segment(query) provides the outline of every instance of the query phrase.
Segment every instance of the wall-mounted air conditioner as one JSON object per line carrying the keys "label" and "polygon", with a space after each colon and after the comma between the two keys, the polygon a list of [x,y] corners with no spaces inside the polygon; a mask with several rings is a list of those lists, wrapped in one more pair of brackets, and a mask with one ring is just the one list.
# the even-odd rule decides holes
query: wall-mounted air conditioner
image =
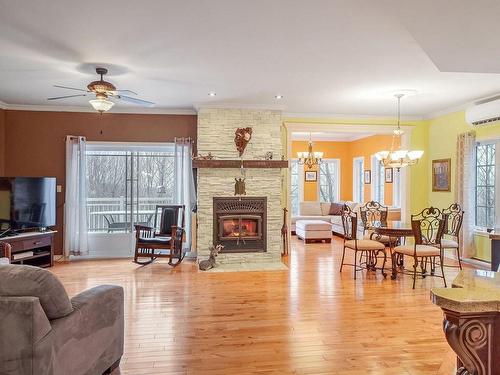
{"label": "wall-mounted air conditioner", "polygon": [[474,105],[466,109],[465,113],[466,121],[470,124],[475,125],[479,125],[497,121],[500,121],[500,99],[496,98],[489,101],[482,102]]}

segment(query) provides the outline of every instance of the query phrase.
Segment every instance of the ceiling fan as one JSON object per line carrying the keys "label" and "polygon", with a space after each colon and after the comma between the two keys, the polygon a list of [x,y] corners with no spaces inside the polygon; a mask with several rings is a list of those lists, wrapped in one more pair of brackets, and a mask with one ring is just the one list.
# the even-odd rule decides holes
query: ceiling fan
{"label": "ceiling fan", "polygon": [[124,95],[123,93],[134,95],[138,94],[130,90],[117,90],[115,86],[111,83],[103,80],[103,76],[109,72],[106,68],[96,67],[96,73],[100,76],[100,80],[94,81],[87,85],[87,89],[83,89],[57,85],[54,85],[54,87],[71,90],[79,91],[85,93],[48,98],[47,100],[56,100],[75,97],[84,96],[95,94],[95,99],[88,100],[93,108],[101,113],[107,111],[112,108],[115,103],[107,98],[112,98],[136,104],[147,107],[152,107],[155,103],[148,101]]}

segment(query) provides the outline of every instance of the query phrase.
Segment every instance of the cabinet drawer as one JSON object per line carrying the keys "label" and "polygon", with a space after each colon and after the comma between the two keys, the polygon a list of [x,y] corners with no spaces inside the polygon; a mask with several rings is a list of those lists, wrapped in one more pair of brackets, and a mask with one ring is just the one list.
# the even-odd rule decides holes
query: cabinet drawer
{"label": "cabinet drawer", "polygon": [[51,245],[51,237],[44,237],[40,238],[33,238],[28,240],[24,240],[23,242],[23,246],[24,250],[28,250],[34,248],[42,247]]}
{"label": "cabinet drawer", "polygon": [[14,252],[20,251],[24,250],[24,241],[15,241],[11,242],[7,242],[11,245],[11,251]]}

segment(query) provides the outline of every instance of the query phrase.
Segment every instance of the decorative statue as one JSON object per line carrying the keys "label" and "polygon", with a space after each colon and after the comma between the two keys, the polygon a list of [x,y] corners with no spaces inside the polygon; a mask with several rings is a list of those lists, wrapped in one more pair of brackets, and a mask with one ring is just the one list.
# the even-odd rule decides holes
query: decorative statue
{"label": "decorative statue", "polygon": [[251,138],[252,134],[252,130],[251,126],[246,128],[240,128],[236,129],[234,141],[240,157],[242,156],[247,145]]}
{"label": "decorative statue", "polygon": [[216,264],[216,260],[215,259],[220,251],[224,248],[224,246],[219,244],[218,245],[210,247],[210,255],[208,260],[204,260],[199,263],[199,269],[203,271],[205,271],[214,268]]}
{"label": "decorative statue", "polygon": [[198,154],[198,155],[193,157],[192,159],[195,160],[213,160],[214,157],[213,156],[210,151],[207,155]]}
{"label": "decorative statue", "polygon": [[235,178],[235,188],[234,195],[246,195],[245,180],[245,178],[238,178],[240,179]]}

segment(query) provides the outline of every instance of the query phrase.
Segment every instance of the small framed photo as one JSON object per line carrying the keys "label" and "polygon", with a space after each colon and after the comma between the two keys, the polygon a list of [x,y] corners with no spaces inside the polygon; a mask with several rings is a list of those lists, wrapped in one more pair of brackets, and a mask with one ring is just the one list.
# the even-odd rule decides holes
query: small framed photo
{"label": "small framed photo", "polygon": [[385,183],[393,183],[393,168],[385,168]]}
{"label": "small framed photo", "polygon": [[432,192],[451,192],[451,159],[439,159],[437,160],[432,160]]}
{"label": "small framed photo", "polygon": [[365,170],[364,173],[364,184],[371,184],[371,170]]}
{"label": "small framed photo", "polygon": [[305,174],[305,181],[308,182],[316,182],[317,180],[317,171],[306,171]]}

